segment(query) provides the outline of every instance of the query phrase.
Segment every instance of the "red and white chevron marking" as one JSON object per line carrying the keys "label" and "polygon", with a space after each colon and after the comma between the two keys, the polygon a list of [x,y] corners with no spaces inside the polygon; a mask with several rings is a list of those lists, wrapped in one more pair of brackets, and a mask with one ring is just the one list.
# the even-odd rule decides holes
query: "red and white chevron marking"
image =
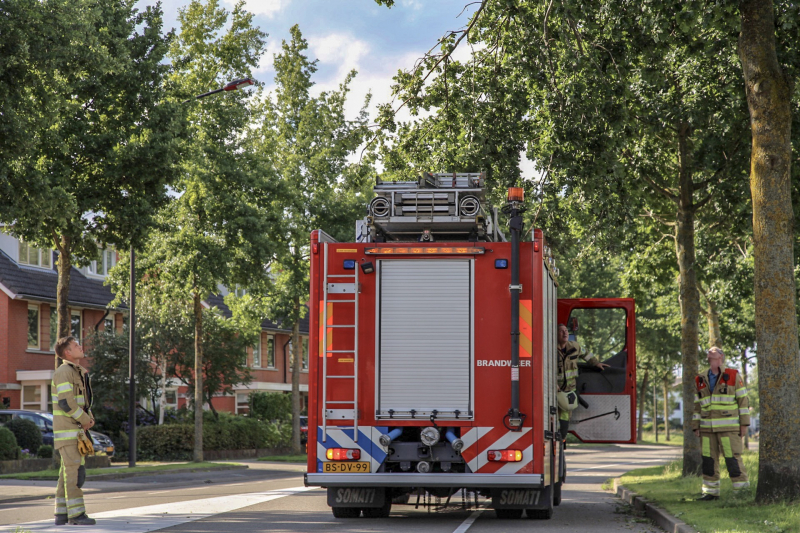
{"label": "red and white chevron marking", "polygon": [[[464,448],[461,453],[468,466],[473,473],[494,473],[501,474],[532,473],[532,451],[533,447],[530,434],[531,428],[524,428],[518,432],[513,432],[502,426],[500,427],[477,427],[471,429],[461,437],[464,442]],[[509,463],[489,461],[487,457],[487,450],[521,449],[523,453],[522,461]]]}

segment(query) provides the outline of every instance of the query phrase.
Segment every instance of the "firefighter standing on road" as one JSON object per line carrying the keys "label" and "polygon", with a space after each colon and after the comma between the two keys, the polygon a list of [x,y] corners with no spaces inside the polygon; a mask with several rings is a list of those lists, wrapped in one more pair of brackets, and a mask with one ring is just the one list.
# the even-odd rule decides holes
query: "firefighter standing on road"
{"label": "firefighter standing on road", "polygon": [[712,347],[706,352],[710,367],[708,371],[695,377],[696,394],[692,424],[695,434],[701,437],[702,450],[703,496],[699,499],[705,501],[719,499],[720,487],[719,454],[721,449],[733,485],[734,493],[750,486],[741,456],[742,452],[742,438],[750,425],[749,402],[744,384],[737,370],[724,367],[724,354],[720,348]]}
{"label": "firefighter standing on road", "polygon": [[93,525],[97,522],[86,515],[83,496],[81,488],[85,479],[84,459],[78,448],[79,431],[88,431],[95,423],[90,411],[92,396],[87,370],[80,366],[80,361],[85,357],[83,349],[73,336],[59,339],[55,347],[56,354],[64,361],[54,373],[52,384],[54,425],[54,447],[61,455],[61,463],[55,501],[55,525]]}
{"label": "firefighter standing on road", "polygon": [[569,341],[569,333],[565,324],[561,323],[558,327],[557,341],[558,369],[559,430],[562,440],[566,440],[571,412],[577,406],[576,381],[579,373],[578,364],[578,359],[602,370],[610,366],[602,363],[593,355],[582,351],[580,345],[575,341]]}

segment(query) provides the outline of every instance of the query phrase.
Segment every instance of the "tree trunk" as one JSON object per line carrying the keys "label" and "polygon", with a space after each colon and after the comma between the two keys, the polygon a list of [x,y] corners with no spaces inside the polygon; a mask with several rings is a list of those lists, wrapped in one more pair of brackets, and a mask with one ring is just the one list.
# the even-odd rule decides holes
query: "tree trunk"
{"label": "tree trunk", "polygon": [[[747,360],[746,353],[748,349],[743,348],[741,353],[742,367],[742,373],[743,383],[746,389],[748,386]],[[749,433],[745,433],[744,440],[743,442],[745,449],[749,449]]]}
{"label": "tree trunk", "polygon": [[670,435],[669,412],[669,381],[671,376],[668,373],[663,382],[664,409],[665,431],[665,441],[668,442],[670,441]]}
{"label": "tree trunk", "polygon": [[658,412],[657,397],[657,393],[656,395],[657,389],[656,381],[654,378],[653,385],[653,426],[654,430],[655,442],[658,443],[658,429],[657,416]]}
{"label": "tree trunk", "polygon": [[695,270],[695,238],[693,193],[694,189],[691,172],[691,151],[688,145],[689,127],[683,123],[679,126],[680,192],[678,201],[676,250],[679,268],[679,289],[681,312],[681,344],[683,387],[682,402],[684,419],[683,476],[699,475],[701,471],[701,458],[700,441],[693,431],[690,423],[692,419],[695,393],[694,377],[698,374],[698,329],[700,310],[700,301]]}
{"label": "tree trunk", "polygon": [[166,392],[167,380],[166,375],[167,371],[166,356],[165,354],[161,356],[164,357],[164,360],[160,366],[161,378],[161,387],[159,416],[159,420],[158,424],[163,426],[164,420],[166,400]]}
{"label": "tree trunk", "polygon": [[195,415],[194,426],[194,462],[203,462],[203,406],[204,402],[203,385],[203,359],[202,346],[203,328],[202,305],[200,293],[194,292],[194,301],[195,335],[194,344],[195,350],[194,373],[194,411]]}
{"label": "tree trunk", "polygon": [[642,435],[643,417],[645,405],[645,393],[647,389],[648,380],[649,374],[649,370],[646,368],[643,378],[640,390],[639,399],[639,409],[637,432],[637,442],[642,442]]}
{"label": "tree trunk", "polygon": [[722,342],[719,319],[719,312],[716,303],[707,297],[706,298],[708,306],[708,311],[706,316],[707,320],[709,339],[709,348],[714,346],[722,348]]}
{"label": "tree trunk", "polygon": [[[60,240],[56,240],[56,246],[59,251],[58,260],[58,264],[57,301],[56,305],[57,311],[57,338],[53,345],[59,339],[70,335],[71,327],[71,319],[69,311],[69,291],[71,275],[71,239],[63,235]],[[60,359],[56,354],[54,363],[56,368],[60,365]]]}
{"label": "tree trunk", "polygon": [[789,414],[800,405],[800,388],[788,377],[800,369],[800,357],[795,299],[793,217],[790,174],[792,152],[791,141],[791,83],[778,62],[776,51],[774,9],[772,0],[745,0],[740,3],[741,15],[741,31],[739,39],[739,53],[744,75],[752,132],[751,170],[750,174],[753,216],[755,314],[755,328],[758,353],[761,428],[759,452],[759,475],[756,497],[758,504],[800,498],[800,417]]}
{"label": "tree trunk", "polygon": [[[301,402],[300,387],[300,377],[302,357],[302,343],[300,342],[299,325],[299,320],[293,325],[292,336],[293,359],[292,366],[292,454],[298,454],[302,453],[301,445],[300,424]],[[299,303],[296,302],[297,306],[296,310],[299,310]]]}

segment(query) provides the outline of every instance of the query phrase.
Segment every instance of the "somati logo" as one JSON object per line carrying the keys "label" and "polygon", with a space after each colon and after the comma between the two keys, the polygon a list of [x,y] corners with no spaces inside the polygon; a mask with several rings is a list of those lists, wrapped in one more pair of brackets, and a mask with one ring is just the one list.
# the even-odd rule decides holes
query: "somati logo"
{"label": "somati logo", "polygon": [[[511,367],[511,360],[477,360],[477,367]],[[531,367],[531,361],[522,359],[520,362],[520,367]]]}

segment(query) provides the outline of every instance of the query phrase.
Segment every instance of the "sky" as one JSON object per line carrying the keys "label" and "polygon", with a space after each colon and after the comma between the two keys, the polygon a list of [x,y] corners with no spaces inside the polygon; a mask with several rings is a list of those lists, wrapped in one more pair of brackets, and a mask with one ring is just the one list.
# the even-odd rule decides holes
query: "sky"
{"label": "sky", "polygon": [[[392,101],[391,88],[393,76],[400,70],[409,70],[447,31],[463,29],[478,4],[469,5],[471,0],[397,0],[392,9],[379,5],[373,0],[245,0],[245,9],[255,15],[253,22],[268,34],[266,52],[254,77],[265,83],[268,91],[274,86],[273,54],[279,52],[282,40],[289,39],[289,28],[296,23],[309,44],[309,57],[320,60],[314,79],[317,91],[336,89],[349,71],[354,68],[358,73],[351,86],[346,109],[349,118],[355,118],[368,92],[372,93],[370,116],[375,118],[376,105]],[[178,11],[189,0],[162,0],[166,28],[177,28]],[[524,159],[522,166],[523,176],[531,180],[534,172],[532,163]],[[455,58],[465,59],[470,52],[464,41]],[[221,0],[222,6],[229,10],[235,5],[235,0]],[[398,120],[405,121],[411,119],[404,109],[397,116]],[[139,0],[138,7],[155,4],[156,0]]]}

